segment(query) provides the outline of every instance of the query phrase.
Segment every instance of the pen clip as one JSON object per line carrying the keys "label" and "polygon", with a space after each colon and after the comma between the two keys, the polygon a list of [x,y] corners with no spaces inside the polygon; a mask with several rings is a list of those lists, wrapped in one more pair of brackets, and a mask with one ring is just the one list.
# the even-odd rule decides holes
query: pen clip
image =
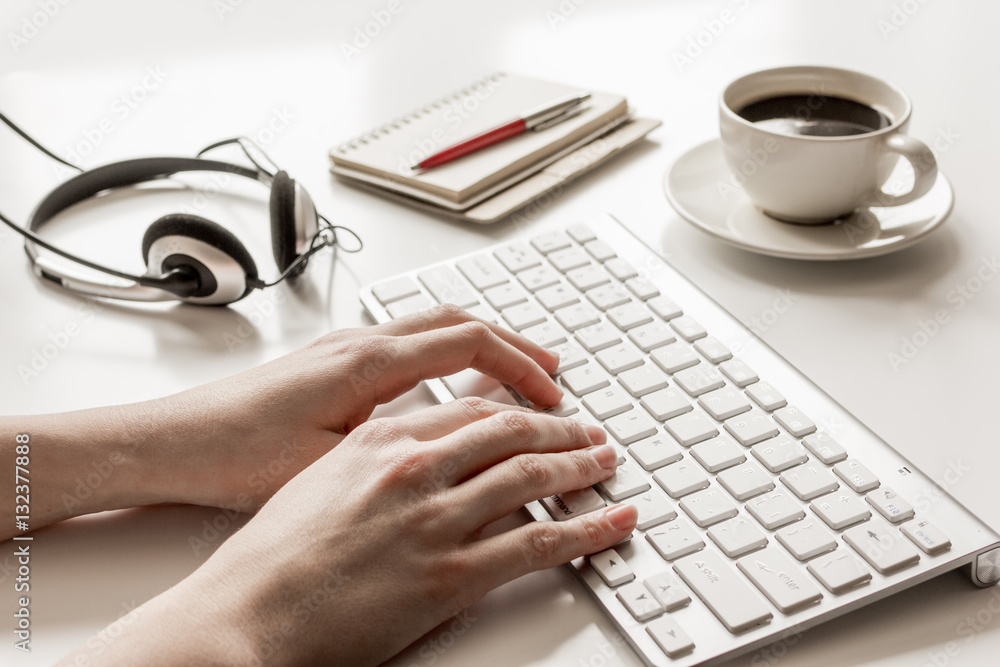
{"label": "pen clip", "polygon": [[589,109],[589,105],[580,104],[567,110],[562,113],[536,125],[530,129],[533,131],[541,131],[577,116]]}

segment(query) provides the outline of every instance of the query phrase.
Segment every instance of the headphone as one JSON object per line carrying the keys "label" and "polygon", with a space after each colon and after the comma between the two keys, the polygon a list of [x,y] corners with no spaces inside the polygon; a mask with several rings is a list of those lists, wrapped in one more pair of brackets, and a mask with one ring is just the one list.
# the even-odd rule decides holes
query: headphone
{"label": "headphone", "polygon": [[[159,157],[134,159],[110,164],[85,171],[53,154],[0,113],[0,120],[45,154],[80,173],[55,188],[35,207],[25,229],[0,214],[0,220],[25,237],[25,250],[36,276],[82,295],[146,302],[174,300],[200,305],[227,305],[243,298],[256,289],[268,288],[286,279],[293,280],[305,270],[309,257],[325,247],[341,247],[336,232],[341,229],[356,238],[356,247],[344,248],[344,252],[357,252],[364,246],[359,236],[348,228],[334,224],[318,213],[307,191],[267,157],[263,150],[244,137],[229,139],[210,145],[193,157]],[[158,218],[146,231],[141,244],[146,273],[137,276],[86,260],[56,247],[39,237],[41,227],[61,212],[80,202],[120,189],[186,172],[218,172],[245,177],[270,187],[269,203],[272,253],[280,274],[271,284],[262,280],[252,256],[234,234],[211,220],[193,214],[175,213]],[[56,262],[38,252],[40,246],[77,264],[121,279],[126,282],[101,282],[65,273]],[[208,151],[233,143],[241,148],[254,168],[201,157]],[[265,167],[253,154],[252,147],[274,168]]]}

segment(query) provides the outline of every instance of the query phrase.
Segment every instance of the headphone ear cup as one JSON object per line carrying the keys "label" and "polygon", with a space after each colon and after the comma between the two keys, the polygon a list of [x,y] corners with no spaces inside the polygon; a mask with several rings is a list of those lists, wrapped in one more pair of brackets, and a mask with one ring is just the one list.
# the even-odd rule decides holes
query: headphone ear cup
{"label": "headphone ear cup", "polygon": [[243,244],[230,232],[216,223],[198,216],[186,214],[169,214],[155,221],[145,232],[142,243],[143,258],[150,275],[159,275],[180,267],[196,272],[199,280],[199,290],[181,300],[208,305],[224,305],[242,299],[259,284],[258,271],[252,257]]}
{"label": "headphone ear cup", "polygon": [[[299,256],[308,250],[308,245],[318,232],[318,215],[312,201],[307,192],[283,171],[278,171],[272,179],[270,202],[272,249],[275,261],[280,271],[284,272]],[[298,275],[306,266],[302,264],[293,275]]]}

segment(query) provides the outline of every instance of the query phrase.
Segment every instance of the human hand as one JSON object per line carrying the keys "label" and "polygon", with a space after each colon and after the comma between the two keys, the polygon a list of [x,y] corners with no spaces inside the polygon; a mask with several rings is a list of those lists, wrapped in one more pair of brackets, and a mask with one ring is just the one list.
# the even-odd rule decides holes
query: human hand
{"label": "human hand", "polygon": [[472,367],[510,385],[539,406],[555,405],[562,394],[549,376],[559,363],[556,355],[503,328],[477,320],[458,307],[444,306],[381,325],[331,332],[306,347],[244,373],[158,401],[136,405],[137,410],[155,410],[165,427],[141,429],[158,433],[154,441],[148,442],[143,455],[151,470],[146,485],[151,495],[160,500],[229,507],[245,511],[255,510],[289,479],[329,450],[369,417],[376,406],[395,398],[425,379],[446,376]]}
{"label": "human hand", "polygon": [[[482,528],[532,500],[597,483],[614,474],[616,454],[598,428],[477,399],[465,399],[398,418],[372,420],[354,429],[343,442],[285,485],[242,530],[227,541],[194,575],[168,594],[196,627],[198,656],[222,656],[226,664],[372,664],[385,660],[493,588],[530,571],[550,567],[612,546],[629,535],[636,521],[636,508],[623,506],[598,511],[563,522],[534,522],[499,535],[481,538]],[[158,618],[151,613],[138,616],[135,632]]]}

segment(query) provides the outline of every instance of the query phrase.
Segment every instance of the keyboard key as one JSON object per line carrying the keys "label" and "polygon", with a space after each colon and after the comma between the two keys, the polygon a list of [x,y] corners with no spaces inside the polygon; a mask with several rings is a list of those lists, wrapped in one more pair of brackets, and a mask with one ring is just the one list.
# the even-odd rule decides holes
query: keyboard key
{"label": "keyboard key", "polygon": [[419,286],[411,279],[404,276],[376,285],[372,287],[372,292],[381,305],[385,305],[403,298],[419,293]]}
{"label": "keyboard key", "polygon": [[561,381],[575,396],[579,397],[609,385],[610,381],[606,373],[595,364],[589,361],[581,365],[561,373]]}
{"label": "keyboard key", "polygon": [[441,378],[447,387],[456,398],[475,396],[507,405],[518,405],[517,401],[505,387],[497,380],[474,369],[469,368],[455,374]]}
{"label": "keyboard key", "polygon": [[710,550],[676,562],[673,569],[706,605],[731,633],[735,634],[770,621],[772,614],[765,604],[743,579],[718,555]]}
{"label": "keyboard key", "polygon": [[542,306],[546,308],[550,313],[566,306],[579,302],[579,293],[568,285],[562,282],[542,289],[535,293],[535,297]]}
{"label": "keyboard key", "polygon": [[605,269],[609,271],[616,279],[623,282],[627,280],[638,276],[638,273],[633,266],[623,259],[619,258],[613,258],[608,260],[604,263]]}
{"label": "keyboard key", "polygon": [[629,502],[637,508],[639,514],[636,527],[641,530],[646,530],[676,518],[677,514],[667,497],[659,491],[651,488],[640,495],[630,498]]}
{"label": "keyboard key", "polygon": [[[669,324],[685,341],[692,342],[707,335],[706,329],[689,316],[683,315],[670,320]],[[655,308],[651,302],[650,306]]]}
{"label": "keyboard key", "polygon": [[628,331],[636,327],[649,323],[653,321],[652,314],[640,303],[634,301],[630,301],[621,305],[612,308],[607,311],[608,318],[622,331]]}
{"label": "keyboard key", "polygon": [[768,542],[767,537],[759,527],[744,517],[738,516],[724,522],[711,527],[708,531],[708,535],[723,552],[730,558],[735,558],[764,547]]}
{"label": "keyboard key", "polygon": [[791,559],[775,547],[770,546],[737,560],[737,566],[778,609],[784,613],[789,613],[805,606],[818,602],[822,597],[822,593]]}
{"label": "keyboard key", "polygon": [[557,321],[569,332],[573,332],[581,328],[595,324],[600,322],[600,314],[594,308],[587,304],[583,303],[576,303],[556,310],[554,314]]}
{"label": "keyboard key", "polygon": [[779,477],[783,484],[791,490],[799,499],[806,501],[834,491],[840,486],[828,470],[807,463],[785,471]]}
{"label": "keyboard key", "polygon": [[865,466],[856,459],[849,459],[834,465],[833,469],[836,475],[851,487],[855,492],[863,493],[876,488],[880,485],[879,479]]}
{"label": "keyboard key", "polygon": [[919,553],[912,542],[899,531],[879,517],[872,517],[869,521],[846,530],[843,535],[844,540],[877,571],[884,575],[913,565],[919,561]]}
{"label": "keyboard key", "polygon": [[621,501],[646,491],[651,488],[646,478],[634,464],[627,462],[618,466],[614,475],[598,484],[599,489],[610,499],[615,502]]}
{"label": "keyboard key", "polygon": [[724,421],[725,428],[742,446],[750,446],[778,435],[779,431],[765,413],[755,409]]}
{"label": "keyboard key", "polygon": [[609,549],[590,556],[589,560],[591,565],[609,587],[616,587],[633,580],[635,576],[628,564],[624,561],[614,549]]}
{"label": "keyboard key", "polygon": [[500,312],[502,316],[514,331],[520,331],[534,325],[542,323],[546,320],[546,312],[534,303],[529,302],[507,307]]}
{"label": "keyboard key", "polygon": [[826,523],[831,529],[838,530],[862,521],[867,521],[872,515],[870,510],[854,495],[842,492],[834,493],[814,499],[809,508]]}
{"label": "keyboard key", "polygon": [[709,472],[716,472],[745,461],[746,457],[741,448],[725,436],[722,436],[691,446],[691,455]]}
{"label": "keyboard key", "polygon": [[665,571],[644,579],[643,583],[668,613],[683,607],[690,603],[690,597],[686,590],[671,571]]}
{"label": "keyboard key", "polygon": [[541,258],[539,254],[524,243],[520,242],[516,242],[509,245],[501,247],[494,251],[494,255],[510,272],[514,273],[537,266],[541,264]]}
{"label": "keyboard key", "polygon": [[567,233],[576,241],[581,244],[584,244],[597,238],[595,234],[590,227],[583,223],[576,223],[567,227]]}
{"label": "keyboard key", "polygon": [[646,532],[646,539],[654,548],[661,557],[668,561],[676,559],[704,549],[704,542],[696,531],[692,529],[683,519],[679,518],[654,528]]}
{"label": "keyboard key", "polygon": [[690,368],[682,370],[674,374],[674,379],[681,388],[692,397],[696,397],[724,386],[724,381],[721,375],[711,366],[700,364]]}
{"label": "keyboard key", "polygon": [[639,362],[639,366],[624,371],[618,377],[619,382],[632,396],[641,397],[652,392],[665,388],[668,384],[667,376],[652,365]]}
{"label": "keyboard key", "polygon": [[693,411],[667,420],[664,424],[665,429],[682,445],[689,446],[716,436],[719,432],[712,420],[701,412]]}
{"label": "keyboard key", "polygon": [[665,435],[654,435],[633,443],[628,447],[628,451],[645,470],[651,471],[680,460],[683,458],[681,449],[676,443]]}
{"label": "keyboard key", "polygon": [[524,270],[517,274],[517,279],[525,288],[534,293],[544,288],[555,285],[560,282],[560,276],[551,267],[544,265]]}
{"label": "keyboard key", "polygon": [[699,405],[715,419],[721,421],[750,410],[752,407],[748,399],[738,390],[732,387],[725,386],[704,394],[699,399]]}
{"label": "keyboard key", "polygon": [[609,373],[617,375],[623,371],[635,368],[643,365],[644,356],[630,343],[625,342],[600,351],[596,355],[597,360]]}
{"label": "keyboard key", "polygon": [[776,421],[791,434],[796,437],[802,437],[810,434],[816,431],[816,425],[811,419],[796,408],[791,406],[776,409],[773,414]]}
{"label": "keyboard key", "polygon": [[576,330],[574,334],[578,342],[591,353],[595,353],[607,347],[613,346],[621,342],[621,332],[611,324],[606,322],[598,322],[598,323]]}
{"label": "keyboard key", "polygon": [[788,438],[774,438],[752,446],[751,451],[755,458],[759,461],[772,473],[778,473],[786,469],[805,463],[809,459],[804,450],[798,443]]}
{"label": "keyboard key", "polygon": [[871,573],[858,559],[845,551],[839,551],[816,559],[807,564],[807,570],[814,576],[832,593],[837,594],[867,583],[871,580]]}
{"label": "keyboard key", "polygon": [[386,309],[389,315],[394,319],[407,315],[423,311],[434,305],[431,299],[426,295],[422,293],[418,293],[393,302],[387,305]]}
{"label": "keyboard key", "polygon": [[803,520],[777,531],[775,535],[776,540],[784,546],[797,560],[806,561],[818,555],[834,550],[837,546],[836,537],[819,522],[811,520]]}
{"label": "keyboard key", "polygon": [[657,421],[664,421],[693,410],[693,406],[688,398],[680,391],[671,387],[667,387],[653,392],[644,396],[640,403]]}
{"label": "keyboard key", "polygon": [[565,273],[570,270],[586,265],[590,263],[590,258],[583,250],[578,247],[569,247],[552,253],[548,258],[552,265],[560,272]]}
{"label": "keyboard key", "polygon": [[591,256],[598,261],[603,263],[607,260],[616,256],[615,252],[608,244],[601,240],[593,240],[584,244],[584,247]]}
{"label": "keyboard key", "polygon": [[732,358],[732,352],[722,343],[712,336],[708,336],[697,341],[694,344],[695,349],[703,356],[712,363],[717,364]]}
{"label": "keyboard key", "polygon": [[676,372],[693,366],[701,362],[693,351],[687,346],[678,343],[674,343],[654,349],[650,355],[654,362],[665,371],[672,374]]}
{"label": "keyboard key", "polygon": [[637,327],[628,331],[629,338],[641,349],[646,353],[656,348],[675,342],[676,338],[668,327],[662,323],[654,321]]}
{"label": "keyboard key", "polygon": [[704,528],[724,520],[734,517],[738,514],[738,508],[727,495],[720,491],[711,487],[704,490],[685,496],[679,503],[681,507],[689,517],[699,526]]}
{"label": "keyboard key", "polygon": [[418,278],[437,301],[442,304],[449,303],[454,304],[462,308],[467,308],[479,303],[479,296],[459,275],[455,270],[447,266],[439,266],[434,268],[425,270],[418,273]]}
{"label": "keyboard key", "polygon": [[557,405],[541,409],[540,411],[558,417],[567,417],[575,414],[579,412],[578,406],[568,397],[564,396],[562,400]]}
{"label": "keyboard key", "polygon": [[900,528],[901,532],[925,553],[932,555],[948,550],[951,545],[951,541],[942,531],[926,520],[918,520],[904,525]]}
{"label": "keyboard key", "polygon": [[610,276],[601,268],[592,264],[586,266],[571,270],[566,275],[571,284],[579,290],[585,292],[588,290],[606,283],[610,282]]}
{"label": "keyboard key", "polygon": [[908,502],[899,496],[893,490],[886,487],[883,487],[866,495],[867,502],[874,507],[884,518],[893,523],[897,523],[908,520],[914,516],[914,509]]}
{"label": "keyboard key", "polygon": [[619,387],[613,384],[606,387],[587,394],[583,398],[583,405],[598,419],[602,421],[614,416],[625,412],[633,408],[631,397]]}
{"label": "keyboard key", "polygon": [[825,464],[830,465],[847,458],[847,453],[845,449],[830,436],[828,434],[820,432],[809,436],[803,439],[803,444],[809,452]]}
{"label": "keyboard key", "polygon": [[625,281],[626,287],[639,299],[645,301],[660,294],[659,289],[651,282],[645,278],[637,277]]}
{"label": "keyboard key", "polygon": [[559,364],[556,371],[556,375],[561,374],[570,369],[575,368],[587,362],[590,357],[579,346],[572,342],[568,342],[557,346],[551,350],[559,355]]}
{"label": "keyboard key", "polygon": [[682,315],[683,311],[677,304],[670,299],[664,296],[658,296],[648,300],[647,304],[657,316],[666,321],[671,320]]}
{"label": "keyboard key", "polygon": [[721,363],[720,362],[719,367],[723,374],[733,382],[737,386],[741,388],[748,386],[759,381],[759,377],[749,366],[739,359],[732,359]]}
{"label": "keyboard key", "polygon": [[606,284],[586,291],[585,295],[594,305],[602,311],[606,311],[610,308],[624,304],[630,300],[630,296],[626,289],[620,284]]}
{"label": "keyboard key", "polygon": [[483,254],[460,260],[456,264],[457,268],[475,288],[481,291],[507,282],[509,278],[507,274],[492,257],[487,254]]}
{"label": "keyboard key", "polygon": [[805,517],[805,513],[801,505],[782,491],[773,491],[751,499],[746,505],[747,511],[766,529],[773,530]]}
{"label": "keyboard key", "polygon": [[646,631],[669,658],[676,658],[694,649],[695,644],[679,625],[675,619],[668,616],[653,621],[646,626]]}
{"label": "keyboard key", "polygon": [[697,465],[683,460],[681,462],[675,463],[659,469],[654,472],[654,478],[657,482],[671,497],[676,499],[705,488],[709,487],[709,480]]}
{"label": "keyboard key", "polygon": [[564,232],[558,231],[551,231],[536,236],[531,239],[530,243],[536,250],[544,255],[547,255],[552,252],[571,246],[572,244],[569,238]]}
{"label": "keyboard key", "polygon": [[539,324],[523,329],[520,333],[527,338],[538,345],[546,348],[565,343],[567,340],[565,331],[555,323],[546,321]]}
{"label": "keyboard key", "polygon": [[719,473],[717,477],[718,482],[737,500],[742,501],[774,489],[774,483],[771,476],[752,461],[738,466],[729,468]]}
{"label": "keyboard key", "polygon": [[748,396],[763,409],[769,412],[785,406],[787,402],[784,396],[769,383],[765,382],[757,382],[748,386],[745,390]]}
{"label": "keyboard key", "polygon": [[644,413],[637,410],[632,410],[611,418],[604,423],[605,428],[621,445],[629,445],[639,440],[652,436],[656,434],[656,424]]}
{"label": "keyboard key", "polygon": [[526,302],[528,298],[528,294],[523,288],[516,284],[512,283],[505,283],[485,290],[483,294],[488,303],[494,308],[498,310],[502,310],[510,306]]}
{"label": "keyboard key", "polygon": [[566,520],[606,507],[605,501],[593,488],[589,487],[576,491],[571,491],[541,499],[540,503],[554,520],[559,521]]}
{"label": "keyboard key", "polygon": [[636,620],[642,622],[663,614],[664,609],[642,582],[634,581],[619,587],[615,595]]}

